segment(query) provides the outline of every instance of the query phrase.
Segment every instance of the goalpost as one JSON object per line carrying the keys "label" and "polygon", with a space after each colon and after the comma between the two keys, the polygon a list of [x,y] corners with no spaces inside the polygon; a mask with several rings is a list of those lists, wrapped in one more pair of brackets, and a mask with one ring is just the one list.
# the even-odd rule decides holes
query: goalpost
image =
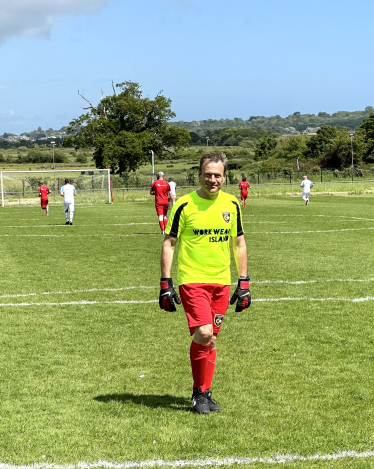
{"label": "goalpost", "polygon": [[2,208],[6,205],[36,205],[40,203],[38,188],[40,181],[52,191],[49,197],[49,204],[59,204],[64,202],[60,196],[60,189],[65,183],[67,177],[75,187],[78,195],[77,203],[112,203],[111,194],[110,169],[77,169],[75,170],[66,170],[14,171],[1,171],[0,177],[1,183],[1,196]]}

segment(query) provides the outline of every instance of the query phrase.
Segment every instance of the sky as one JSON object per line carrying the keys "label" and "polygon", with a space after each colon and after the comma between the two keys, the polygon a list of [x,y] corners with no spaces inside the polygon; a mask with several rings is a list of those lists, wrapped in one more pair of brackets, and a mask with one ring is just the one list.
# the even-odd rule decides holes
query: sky
{"label": "sky", "polygon": [[78,90],[94,104],[112,92],[111,82],[118,83],[129,80],[140,83],[144,95],[153,98],[160,90],[172,100],[172,109],[176,114],[176,120],[186,121],[237,117],[247,119],[253,115],[280,115],[284,117],[294,112],[309,113],[363,110],[367,106],[374,106],[374,64],[371,34],[374,5],[373,0],[314,0],[310,2],[298,0],[5,0],[0,0],[0,134],[29,132],[39,127],[59,129],[84,112],[85,103],[78,94]]}

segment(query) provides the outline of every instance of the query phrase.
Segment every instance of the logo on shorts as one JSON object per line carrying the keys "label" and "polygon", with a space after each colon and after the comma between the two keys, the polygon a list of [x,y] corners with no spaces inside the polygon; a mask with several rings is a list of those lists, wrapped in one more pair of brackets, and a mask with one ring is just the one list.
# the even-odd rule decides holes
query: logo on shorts
{"label": "logo on shorts", "polygon": [[220,327],[223,321],[224,317],[223,315],[216,314],[214,318],[214,323],[216,327]]}
{"label": "logo on shorts", "polygon": [[225,222],[228,223],[230,222],[230,212],[222,212],[222,215]]}

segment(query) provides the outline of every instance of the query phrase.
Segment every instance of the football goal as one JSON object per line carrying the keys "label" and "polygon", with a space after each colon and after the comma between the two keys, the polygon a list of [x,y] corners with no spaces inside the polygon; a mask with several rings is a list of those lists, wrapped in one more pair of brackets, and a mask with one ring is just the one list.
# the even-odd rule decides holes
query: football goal
{"label": "football goal", "polygon": [[78,169],[76,170],[13,171],[1,171],[1,191],[2,207],[14,205],[36,205],[40,203],[38,188],[40,181],[50,189],[49,204],[63,204],[63,199],[60,195],[60,189],[65,183],[67,177],[77,190],[77,195],[76,204],[112,203],[111,194],[110,173],[110,169],[98,169],[82,170]]}

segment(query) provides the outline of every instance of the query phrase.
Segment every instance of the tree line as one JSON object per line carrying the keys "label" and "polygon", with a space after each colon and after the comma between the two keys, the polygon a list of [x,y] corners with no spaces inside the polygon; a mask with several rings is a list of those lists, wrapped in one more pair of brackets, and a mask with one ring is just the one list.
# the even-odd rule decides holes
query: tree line
{"label": "tree line", "polygon": [[271,172],[288,166],[294,168],[297,160],[300,164],[305,163],[327,169],[342,169],[352,166],[352,152],[353,154],[353,165],[357,167],[374,164],[374,112],[358,127],[351,139],[349,130],[345,127],[322,126],[315,135],[308,137],[303,135],[283,137],[267,135],[259,139],[256,143],[254,151],[254,159],[261,163],[261,169],[265,172]]}

